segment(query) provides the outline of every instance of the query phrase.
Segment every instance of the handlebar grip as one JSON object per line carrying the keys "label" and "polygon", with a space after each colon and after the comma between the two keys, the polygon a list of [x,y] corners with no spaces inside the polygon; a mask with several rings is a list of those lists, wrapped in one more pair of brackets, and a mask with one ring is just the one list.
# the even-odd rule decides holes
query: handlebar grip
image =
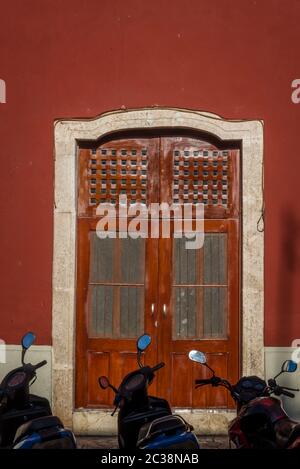
{"label": "handlebar grip", "polygon": [[195,383],[196,385],[201,384],[211,384],[212,380],[211,382],[211,379],[197,379],[199,380],[195,380]]}
{"label": "handlebar grip", "polygon": [[154,372],[165,366],[165,364],[166,363],[162,362],[152,368],[151,369],[152,372]]}
{"label": "handlebar grip", "polygon": [[34,366],[35,370],[41,367],[42,367],[47,364],[47,360],[44,360],[40,362]]}
{"label": "handlebar grip", "polygon": [[294,398],[295,396],[296,395],[292,393],[283,389],[281,390],[281,394],[291,398]]}

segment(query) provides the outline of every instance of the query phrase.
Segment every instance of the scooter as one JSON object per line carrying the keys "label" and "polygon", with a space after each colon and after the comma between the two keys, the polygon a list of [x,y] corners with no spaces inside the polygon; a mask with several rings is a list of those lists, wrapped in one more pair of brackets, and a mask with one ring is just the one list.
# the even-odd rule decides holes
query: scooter
{"label": "scooter", "polygon": [[71,431],[64,429],[63,425],[59,419],[52,415],[50,404],[47,399],[29,393],[30,386],[36,379],[36,371],[47,363],[46,359],[35,365],[29,363],[25,363],[25,356],[26,352],[35,341],[35,336],[32,332],[28,332],[22,339],[22,351],[21,366],[9,372],[2,381],[0,387],[0,448],[10,448],[14,449],[33,448],[75,448],[76,444],[74,436]]}
{"label": "scooter", "polygon": [[[236,448],[241,449],[276,449],[278,448],[283,449],[300,448],[300,424],[289,418],[282,406],[281,400],[277,398],[282,395],[292,398],[296,395],[289,391],[298,391],[300,390],[277,385],[276,379],[283,373],[290,372],[295,372],[298,364],[291,360],[286,360],[282,365],[281,371],[272,379],[267,382],[256,376],[243,377],[234,385],[225,379],[216,376],[214,370],[207,364],[205,354],[199,351],[193,350],[189,352],[189,358],[208,368],[212,374],[211,378],[205,379],[199,379],[195,381],[196,388],[209,384],[214,387],[223,386],[229,391],[237,406],[237,416],[229,425],[228,431],[230,444],[233,443]],[[272,397],[273,393],[277,397]]]}
{"label": "scooter", "polygon": [[107,377],[102,375],[99,379],[99,384],[102,389],[111,388],[116,395],[114,401],[115,408],[112,415],[119,409],[118,418],[118,438],[119,448],[124,449],[160,449],[164,448],[173,449],[191,449],[200,447],[192,427],[180,416],[172,414],[169,404],[165,399],[151,396],[148,396],[148,387],[152,382],[155,376],[155,372],[166,365],[162,362],[153,367],[143,366],[141,360],[142,352],[145,351],[151,342],[151,337],[145,333],[137,341],[137,358],[139,369],[128,374],[124,378],[118,389],[111,385]]}

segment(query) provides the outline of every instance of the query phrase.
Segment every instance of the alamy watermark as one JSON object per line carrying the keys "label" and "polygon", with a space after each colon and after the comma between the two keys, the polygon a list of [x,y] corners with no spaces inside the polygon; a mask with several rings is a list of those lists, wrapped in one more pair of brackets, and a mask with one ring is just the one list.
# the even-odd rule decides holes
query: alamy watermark
{"label": "alamy watermark", "polygon": [[291,359],[298,364],[300,363],[300,339],[294,339],[292,342],[291,347],[295,348],[296,349],[292,352]]}
{"label": "alamy watermark", "polygon": [[6,84],[4,80],[2,79],[0,79],[0,103],[5,104],[6,102]]}
{"label": "alamy watermark", "polygon": [[4,340],[0,339],[0,363],[6,363],[6,344]]}
{"label": "alamy watermark", "polygon": [[294,104],[299,104],[300,102],[300,79],[294,79],[291,84],[291,86],[293,90],[291,95],[291,99]]}
{"label": "alamy watermark", "polygon": [[96,214],[102,218],[97,222],[96,230],[97,236],[102,239],[107,238],[125,238],[129,237],[133,239],[140,238],[171,238],[171,232],[174,238],[187,238],[186,245],[186,249],[198,249],[202,247],[204,242],[204,204],[200,203],[196,204],[188,203],[185,204],[151,203],[147,206],[141,203],[127,204],[127,196],[122,194],[119,198],[119,206],[109,203],[100,203],[96,209]]}

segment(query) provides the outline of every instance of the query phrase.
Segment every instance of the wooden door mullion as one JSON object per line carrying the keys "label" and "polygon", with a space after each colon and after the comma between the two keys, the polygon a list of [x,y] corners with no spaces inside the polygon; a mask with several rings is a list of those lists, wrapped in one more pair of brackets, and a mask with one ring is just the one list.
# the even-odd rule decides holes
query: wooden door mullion
{"label": "wooden door mullion", "polygon": [[[112,287],[114,292],[113,297],[113,337],[117,338],[120,337],[120,284]],[[116,275],[114,279],[116,283],[119,283],[121,279],[120,276],[121,249],[120,239],[116,238],[115,242],[114,261],[114,271]]]}
{"label": "wooden door mullion", "polygon": [[[196,300],[197,310],[196,333],[196,337],[199,339],[203,337],[204,325],[204,287],[203,286],[199,287],[196,287],[196,294],[197,302]],[[204,245],[202,248],[197,250],[196,255],[196,270],[197,274],[196,281],[199,285],[204,285]]]}

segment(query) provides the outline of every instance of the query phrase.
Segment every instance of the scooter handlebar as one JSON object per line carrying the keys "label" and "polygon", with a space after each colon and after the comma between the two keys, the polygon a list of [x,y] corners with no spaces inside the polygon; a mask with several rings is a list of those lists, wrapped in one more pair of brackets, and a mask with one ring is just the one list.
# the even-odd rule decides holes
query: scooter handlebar
{"label": "scooter handlebar", "polygon": [[165,366],[165,364],[166,363],[162,362],[158,364],[152,368],[151,369],[152,372],[156,372],[157,371],[161,368]]}
{"label": "scooter handlebar", "polygon": [[281,394],[291,398],[294,398],[295,396],[296,395],[284,389],[281,389]]}
{"label": "scooter handlebar", "polygon": [[34,365],[35,370],[42,367],[47,364],[47,360],[44,360],[38,363],[39,364]]}
{"label": "scooter handlebar", "polygon": [[195,384],[198,385],[210,384],[212,383],[211,379],[197,379],[199,380],[195,380]]}

